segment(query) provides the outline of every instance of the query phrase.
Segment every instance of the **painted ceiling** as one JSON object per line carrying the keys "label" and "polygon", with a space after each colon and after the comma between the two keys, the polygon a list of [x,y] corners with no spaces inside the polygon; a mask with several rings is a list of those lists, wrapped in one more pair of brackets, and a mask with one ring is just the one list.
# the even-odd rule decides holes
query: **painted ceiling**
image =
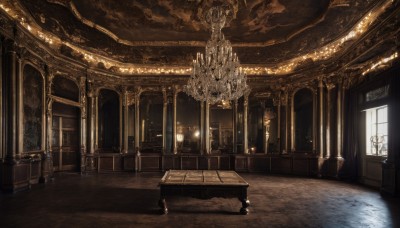
{"label": "painted ceiling", "polygon": [[[360,38],[386,9],[396,4],[389,0],[376,1],[370,0],[304,0],[300,1],[286,0],[145,0],[138,1],[96,0],[5,0],[10,3],[2,6],[4,11],[8,6],[15,10],[14,18],[29,30],[34,27],[32,34],[38,36],[46,42],[56,47],[57,52],[67,57],[116,72],[128,74],[139,74],[144,73],[136,66],[155,67],[147,73],[157,73],[160,66],[164,67],[166,71],[175,67],[171,72],[184,75],[190,73],[190,66],[197,52],[203,52],[210,33],[207,26],[203,21],[205,13],[211,6],[225,4],[231,5],[232,11],[228,23],[223,30],[224,35],[231,43],[243,66],[248,67],[246,74],[285,74],[302,65],[327,60],[347,49]],[[377,52],[371,51],[358,59],[358,64],[368,60]],[[377,51],[384,54],[386,47]],[[56,39],[56,44],[52,43]]]}

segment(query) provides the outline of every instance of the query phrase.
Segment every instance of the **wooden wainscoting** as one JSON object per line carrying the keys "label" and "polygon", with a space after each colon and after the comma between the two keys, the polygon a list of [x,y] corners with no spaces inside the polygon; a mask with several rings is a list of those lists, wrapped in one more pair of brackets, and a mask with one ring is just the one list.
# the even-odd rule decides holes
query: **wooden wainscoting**
{"label": "wooden wainscoting", "polygon": [[275,154],[261,154],[239,155],[203,155],[189,154],[167,155],[162,155],[158,153],[142,153],[139,157],[132,153],[128,154],[110,153],[98,153],[96,162],[98,172],[132,171],[151,172],[155,171],[159,172],[172,169],[181,170],[234,170],[238,172],[255,172],[277,174],[283,174],[305,176],[316,176],[320,173],[319,166],[319,161],[317,156],[312,154],[287,154],[283,155]]}
{"label": "wooden wainscoting", "polygon": [[97,168],[98,172],[109,172],[122,171],[123,169],[123,155],[122,155],[118,153],[99,153],[97,157]]}

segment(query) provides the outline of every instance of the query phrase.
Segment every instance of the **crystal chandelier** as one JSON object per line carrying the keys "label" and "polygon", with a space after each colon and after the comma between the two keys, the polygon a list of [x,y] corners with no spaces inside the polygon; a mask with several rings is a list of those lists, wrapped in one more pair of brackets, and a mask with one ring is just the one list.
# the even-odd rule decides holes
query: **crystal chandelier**
{"label": "crystal chandelier", "polygon": [[232,52],[232,47],[230,42],[226,40],[221,30],[225,25],[226,19],[230,12],[230,10],[222,6],[211,7],[205,17],[205,22],[210,25],[211,33],[211,38],[207,43],[205,53],[205,55],[198,53],[193,63],[192,73],[184,89],[187,94],[199,101],[207,101],[210,105],[218,102],[238,99],[250,90],[246,82],[247,78],[240,65],[239,59],[236,54]]}

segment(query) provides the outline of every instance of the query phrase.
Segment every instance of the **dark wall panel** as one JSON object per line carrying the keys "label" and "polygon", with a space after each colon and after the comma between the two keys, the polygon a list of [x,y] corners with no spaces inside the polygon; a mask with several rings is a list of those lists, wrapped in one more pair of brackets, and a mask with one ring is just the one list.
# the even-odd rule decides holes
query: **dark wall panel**
{"label": "dark wall panel", "polygon": [[36,151],[41,149],[42,145],[41,139],[42,133],[43,117],[42,119],[43,111],[43,79],[39,71],[29,65],[25,65],[23,73],[23,99],[24,119],[23,123],[24,127],[23,146],[23,151]]}

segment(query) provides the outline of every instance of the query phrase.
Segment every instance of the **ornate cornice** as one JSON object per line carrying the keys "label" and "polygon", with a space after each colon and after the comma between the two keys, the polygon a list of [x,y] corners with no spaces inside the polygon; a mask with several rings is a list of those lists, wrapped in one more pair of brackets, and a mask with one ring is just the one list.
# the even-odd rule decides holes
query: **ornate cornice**
{"label": "ornate cornice", "polygon": [[[20,8],[16,8],[19,4],[5,4],[0,5],[0,7],[12,20],[12,22],[3,23],[1,30],[6,34],[14,36],[16,35],[11,31],[13,27],[18,29],[22,29],[28,32],[33,36],[38,40],[48,47],[54,50],[52,52],[35,50],[34,52],[49,62],[57,62],[56,59],[69,62],[73,65],[83,67],[94,67],[101,71],[106,71],[113,75],[118,75],[122,77],[126,75],[169,75],[173,76],[178,75],[189,75],[191,71],[190,66],[170,66],[142,65],[123,63],[89,52],[62,40],[41,30],[39,26],[26,19],[29,16]],[[332,62],[332,58],[336,56],[340,57],[352,50],[354,46],[348,44],[349,42],[356,45],[358,40],[364,36],[368,35],[368,29],[371,29],[372,24],[378,17],[385,16],[386,10],[392,7],[393,0],[388,0],[377,6],[368,13],[346,34],[329,44],[316,50],[315,52],[306,54],[282,63],[272,66],[257,66],[247,65],[243,66],[244,71],[249,75],[261,75],[265,76],[276,75],[289,75],[320,66],[325,61]],[[59,57],[63,48],[67,48],[70,55],[68,59]],[[71,1],[66,1],[54,0],[59,4],[67,5],[72,4]],[[26,33],[17,33],[15,39],[19,42],[23,42],[22,38],[17,37]],[[347,67],[343,62],[338,61],[335,67]],[[85,63],[72,61],[71,58],[81,58]],[[362,52],[357,50],[351,56],[353,57]],[[335,66],[332,64],[326,64],[330,66],[325,68],[329,70]],[[375,27],[380,27],[380,23],[375,23]],[[5,21],[3,16],[0,20]],[[396,9],[394,14],[399,12]],[[47,49],[42,46],[41,49]]]}

